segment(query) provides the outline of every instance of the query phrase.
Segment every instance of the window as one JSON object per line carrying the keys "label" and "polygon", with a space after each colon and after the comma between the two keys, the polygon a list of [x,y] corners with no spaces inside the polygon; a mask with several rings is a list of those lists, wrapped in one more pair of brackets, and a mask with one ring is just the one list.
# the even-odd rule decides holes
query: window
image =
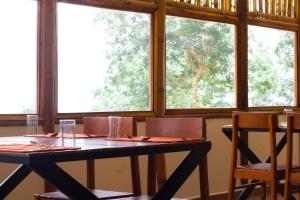
{"label": "window", "polygon": [[0,25],[1,29],[0,34],[0,89],[1,96],[0,105],[0,114],[14,114],[37,113],[37,1],[29,0],[23,1],[0,0]]}
{"label": "window", "polygon": [[273,29],[254,26],[249,26],[248,43],[249,43],[248,50],[248,88],[249,105],[250,107],[273,106],[294,106],[294,88],[295,82],[294,78],[295,74],[294,69],[294,32]]}
{"label": "window", "polygon": [[148,14],[111,10],[64,3],[58,3],[58,113],[64,113],[118,111],[151,111],[149,78],[150,62],[150,15]]}
{"label": "window", "polygon": [[190,108],[230,108],[235,107],[234,88],[234,25],[212,22],[169,16],[167,16],[166,21],[166,90],[167,108],[171,109]]}

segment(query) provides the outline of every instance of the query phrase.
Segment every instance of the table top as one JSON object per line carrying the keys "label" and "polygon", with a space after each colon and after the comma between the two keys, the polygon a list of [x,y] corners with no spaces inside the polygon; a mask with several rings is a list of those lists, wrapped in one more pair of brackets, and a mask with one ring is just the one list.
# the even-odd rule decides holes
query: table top
{"label": "table top", "polygon": [[80,147],[80,150],[53,151],[32,152],[28,153],[22,153],[0,152],[0,162],[15,163],[26,163],[40,159],[44,159],[51,160],[55,162],[59,162],[80,160],[95,159],[119,157],[159,153],[163,153],[184,151],[197,150],[201,149],[206,150],[211,147],[211,142],[206,140],[198,141],[189,141],[169,143],[143,142],[110,141],[103,138],[92,138],[72,139],[50,138],[24,137],[25,136],[14,136],[10,137],[0,137],[0,144],[25,144],[36,143],[46,145],[61,146],[76,147]]}
{"label": "table top", "polygon": [[[243,131],[256,132],[268,132],[268,129],[262,128],[240,128],[239,131]],[[224,125],[223,124],[222,129],[223,133],[225,131],[232,131],[232,126],[231,124],[229,125]],[[276,132],[286,132],[287,128],[286,126],[280,125],[279,126],[276,130]],[[295,130],[295,132],[300,132],[300,130]]]}

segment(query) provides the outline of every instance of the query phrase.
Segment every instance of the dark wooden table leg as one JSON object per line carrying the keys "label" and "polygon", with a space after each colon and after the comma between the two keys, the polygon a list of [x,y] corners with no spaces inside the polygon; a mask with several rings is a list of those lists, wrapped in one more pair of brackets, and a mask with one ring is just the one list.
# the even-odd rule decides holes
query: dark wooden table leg
{"label": "dark wooden table leg", "polygon": [[[200,150],[195,150],[191,151],[167,180],[163,186],[160,189],[153,197],[152,199],[154,200],[171,199],[186,180],[191,174],[195,168],[199,165],[200,161],[206,156],[210,148],[210,145],[207,145],[206,148],[198,149]],[[200,184],[204,184],[208,185],[208,183],[202,183]]]}
{"label": "dark wooden table leg", "polygon": [[[261,161],[245,143],[239,138],[238,139],[238,148],[241,153],[252,163],[257,163],[261,162]],[[232,141],[232,131],[223,131],[223,132],[227,138],[231,141]]]}
{"label": "dark wooden table leg", "polygon": [[208,169],[207,156],[205,156],[200,162],[199,166],[200,182],[200,188],[201,200],[205,200],[209,199],[209,193],[208,176]]}
{"label": "dark wooden table leg", "polygon": [[21,182],[30,174],[32,170],[28,167],[26,165],[22,164],[9,176],[1,183],[0,188],[0,199],[4,199],[17,185]]}
{"label": "dark wooden table leg", "polygon": [[77,200],[89,199],[90,200],[97,200],[98,198],[86,188],[83,186],[71,176],[64,171],[60,168],[54,163],[49,161],[43,160],[38,160],[29,164],[32,169],[34,171],[42,177],[47,180],[51,183],[59,190],[67,196],[72,199]]}

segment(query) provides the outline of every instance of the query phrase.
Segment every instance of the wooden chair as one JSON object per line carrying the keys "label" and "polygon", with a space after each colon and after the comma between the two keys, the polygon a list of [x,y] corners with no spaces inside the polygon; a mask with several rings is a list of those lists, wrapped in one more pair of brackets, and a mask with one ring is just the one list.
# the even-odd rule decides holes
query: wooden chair
{"label": "wooden chair", "polygon": [[[236,188],[236,179],[249,179],[261,181],[263,192],[263,198],[265,198],[265,181],[271,182],[271,199],[273,200],[277,199],[277,184],[280,180],[284,179],[285,172],[285,168],[281,165],[277,165],[276,140],[276,128],[278,128],[278,117],[275,113],[257,112],[234,112],[232,116],[232,135],[231,158],[231,162],[229,187],[229,191],[228,200],[234,200],[234,193],[235,189],[244,187],[246,185],[242,185]],[[271,156],[271,163],[258,163],[240,166],[237,165],[237,145],[238,133],[241,128],[245,129],[265,129],[269,134],[269,145]],[[264,145],[267,142],[261,141]],[[247,183],[246,186],[250,186]]]}
{"label": "wooden chair", "polygon": [[[146,135],[149,136],[177,137],[202,138],[206,138],[206,131],[205,120],[202,118],[146,118]],[[150,196],[154,194],[156,190],[156,184],[160,188],[166,180],[166,174],[165,159],[163,154],[158,154],[148,157],[148,188],[147,192]],[[208,183],[207,157],[199,164],[199,172],[201,183]],[[209,186],[206,184],[201,184],[200,187],[201,199],[209,199]]]}
{"label": "wooden chair", "polygon": [[287,143],[286,170],[285,180],[284,199],[288,200],[293,192],[299,192],[299,185],[295,188],[294,188],[292,184],[299,184],[300,183],[300,169],[299,165],[298,167],[293,166],[293,133],[296,129],[299,133],[300,127],[300,113],[289,113],[287,117]]}
{"label": "wooden chair", "polygon": [[[95,164],[94,160],[87,160],[87,166],[86,170],[87,176],[87,188],[91,189],[95,195],[99,198],[103,198],[105,199],[109,197],[113,198],[117,198],[141,195],[141,191],[139,169],[138,156],[130,156],[131,166],[132,191],[132,193],[100,190],[95,190]],[[108,117],[84,117],[83,120],[84,133],[91,134],[107,135],[109,132],[109,128]],[[122,132],[129,136],[136,136],[136,125],[135,121],[133,117],[122,117],[122,123],[120,128]],[[65,195],[58,191],[59,192],[50,192],[42,194],[34,194],[36,200],[58,200],[69,199]]]}

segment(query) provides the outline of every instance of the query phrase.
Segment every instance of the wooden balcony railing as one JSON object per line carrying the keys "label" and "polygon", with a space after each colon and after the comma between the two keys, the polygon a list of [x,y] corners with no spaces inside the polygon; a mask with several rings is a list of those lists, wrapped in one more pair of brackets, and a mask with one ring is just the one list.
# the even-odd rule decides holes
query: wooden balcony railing
{"label": "wooden balcony railing", "polygon": [[263,18],[267,19],[284,21],[296,22],[298,17],[299,2],[298,1],[300,0],[248,0],[249,2],[249,16],[255,17],[258,18]]}
{"label": "wooden balcony railing", "polygon": [[205,8],[227,12],[236,12],[236,10],[237,0],[172,0],[170,1],[176,2],[180,2],[193,5],[198,7]]}

